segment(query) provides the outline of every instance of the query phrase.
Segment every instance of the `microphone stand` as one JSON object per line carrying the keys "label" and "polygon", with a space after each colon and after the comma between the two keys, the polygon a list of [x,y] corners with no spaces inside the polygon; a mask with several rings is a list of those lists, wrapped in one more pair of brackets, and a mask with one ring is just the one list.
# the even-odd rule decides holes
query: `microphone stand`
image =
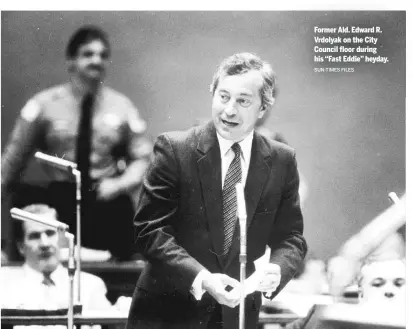
{"label": "microphone stand", "polygon": [[74,175],[76,183],[76,229],[77,243],[76,247],[77,253],[77,265],[78,273],[77,271],[78,281],[77,279],[78,288],[77,301],[80,306],[81,302],[81,282],[80,278],[81,268],[81,174],[79,170],[71,168],[72,174]]}
{"label": "microphone stand", "polygon": [[75,260],[74,255],[74,235],[68,232],[69,227],[67,224],[60,222],[56,220],[48,220],[43,218],[39,216],[23,210],[16,208],[12,208],[10,211],[12,218],[19,220],[36,222],[37,223],[54,228],[59,232],[64,232],[65,236],[68,240],[69,244],[68,273],[69,283],[69,292],[67,320],[67,328],[72,329],[74,324],[74,277],[76,270]]}
{"label": "microphone stand", "polygon": [[77,289],[78,287],[77,296],[77,303],[81,306],[81,282],[80,278],[81,268],[81,256],[80,258],[81,250],[81,174],[79,170],[77,170],[77,164],[73,162],[62,159],[57,157],[51,156],[41,152],[36,152],[35,157],[42,162],[44,162],[52,166],[63,170],[67,170],[71,175],[75,177],[76,187],[76,230],[77,242],[76,247],[77,255]]}
{"label": "microphone stand", "polygon": [[68,329],[72,329],[74,324],[74,278],[76,270],[74,251],[74,235],[70,233],[66,232],[65,231],[65,235],[68,240],[69,244],[68,270],[69,284],[69,294],[68,317]]}
{"label": "microphone stand", "polygon": [[241,297],[239,309],[239,329],[245,329],[245,282],[246,274],[247,252],[247,235],[246,233],[247,229],[246,220],[247,218],[245,201],[244,192],[243,188],[241,184],[236,184],[237,199],[238,215],[240,227],[240,253],[239,257],[240,267],[240,297]]}

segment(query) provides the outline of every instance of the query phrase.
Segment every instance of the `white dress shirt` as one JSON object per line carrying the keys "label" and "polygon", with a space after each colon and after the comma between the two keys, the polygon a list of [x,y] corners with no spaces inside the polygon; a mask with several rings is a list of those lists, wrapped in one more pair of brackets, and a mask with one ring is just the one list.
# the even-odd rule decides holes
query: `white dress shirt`
{"label": "white dress shirt", "polygon": [[[222,188],[223,188],[226,175],[230,165],[235,156],[235,152],[231,148],[234,142],[225,139],[218,134],[217,135],[220,149],[221,157],[222,179]],[[245,187],[251,156],[251,152],[253,136],[253,130],[245,139],[238,143],[240,146],[242,152],[240,158],[241,162],[242,178],[241,183],[244,188]]]}

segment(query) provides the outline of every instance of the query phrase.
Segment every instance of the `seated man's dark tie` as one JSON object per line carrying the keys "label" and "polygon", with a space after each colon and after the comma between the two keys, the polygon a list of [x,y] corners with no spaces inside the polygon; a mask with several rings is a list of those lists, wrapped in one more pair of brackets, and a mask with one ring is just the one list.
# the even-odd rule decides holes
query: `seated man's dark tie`
{"label": "seated man's dark tie", "polygon": [[55,283],[51,278],[51,274],[49,273],[43,273],[43,279],[42,284],[44,284],[46,286],[54,286],[55,284]]}

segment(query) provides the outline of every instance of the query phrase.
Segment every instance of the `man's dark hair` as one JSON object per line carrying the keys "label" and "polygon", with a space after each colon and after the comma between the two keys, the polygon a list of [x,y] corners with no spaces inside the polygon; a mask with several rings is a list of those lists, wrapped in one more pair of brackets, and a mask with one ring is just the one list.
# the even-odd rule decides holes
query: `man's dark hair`
{"label": "man's dark hair", "polygon": [[98,27],[92,25],[88,25],[82,27],[75,32],[71,37],[68,43],[66,50],[66,59],[72,59],[76,57],[78,53],[79,48],[84,45],[96,40],[100,40],[106,47],[110,56],[110,45],[108,35],[103,30]]}
{"label": "man's dark hair", "polygon": [[13,235],[15,242],[19,242],[18,243],[22,242],[24,237],[24,233],[23,222],[19,220],[14,220],[13,222],[12,220],[13,231]]}
{"label": "man's dark hair", "polygon": [[213,80],[210,86],[210,90],[213,96],[220,80],[223,76],[241,75],[253,70],[260,72],[263,79],[263,84],[260,89],[260,94],[263,107],[268,108],[274,104],[276,93],[276,77],[271,65],[253,53],[237,53],[223,60],[214,75]]}

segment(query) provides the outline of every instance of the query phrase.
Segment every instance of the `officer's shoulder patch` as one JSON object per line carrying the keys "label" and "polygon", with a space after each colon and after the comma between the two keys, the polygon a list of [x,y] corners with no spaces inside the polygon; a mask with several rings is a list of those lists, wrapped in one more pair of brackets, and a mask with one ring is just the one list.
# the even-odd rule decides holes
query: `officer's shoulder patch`
{"label": "officer's shoulder patch", "polygon": [[129,126],[132,132],[138,134],[140,134],[144,132],[145,131],[147,127],[146,122],[138,117],[136,117],[129,120]]}
{"label": "officer's shoulder patch", "polygon": [[39,103],[35,100],[32,99],[28,101],[21,111],[21,117],[27,121],[31,122],[35,120],[40,114],[41,108]]}

